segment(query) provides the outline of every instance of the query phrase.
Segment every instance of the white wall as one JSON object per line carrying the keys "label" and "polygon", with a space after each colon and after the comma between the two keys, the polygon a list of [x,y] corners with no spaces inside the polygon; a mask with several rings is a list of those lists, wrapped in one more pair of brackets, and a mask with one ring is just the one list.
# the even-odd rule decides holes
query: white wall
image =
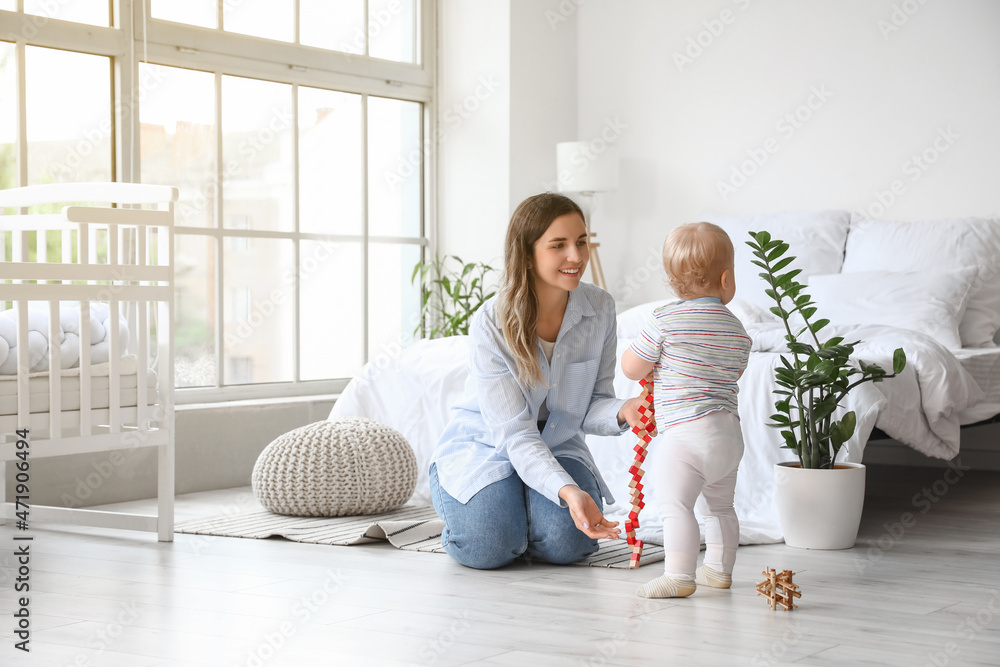
{"label": "white wall", "polygon": [[438,163],[437,230],[441,254],[457,254],[467,260],[488,261],[494,258],[489,249],[502,246],[503,226],[508,215],[510,156],[510,0],[494,0],[490,2],[470,2],[466,0],[441,0],[439,7],[438,101],[436,146]]}
{"label": "white wall", "polygon": [[438,121],[439,125],[437,227],[441,252],[502,267],[504,235],[512,211],[524,197],[549,189],[555,178],[555,143],[576,138],[577,58],[575,19],[571,12],[554,20],[546,12],[558,12],[559,0],[441,0],[439,11]]}
{"label": "white wall", "polygon": [[572,14],[564,16],[558,6],[568,2],[540,2],[536,0],[513,0],[511,4],[511,72],[510,193],[507,219],[521,201],[531,195],[555,189],[556,161],[556,143],[576,140],[577,94],[577,58],[576,21]]}
{"label": "white wall", "polygon": [[[662,297],[665,289],[653,273],[642,269],[671,226],[696,219],[704,212],[759,212],[788,209],[868,209],[875,215],[900,219],[922,219],[963,214],[1000,216],[1000,38],[1000,3],[993,0],[878,0],[712,0],[708,1],[652,0],[589,0],[577,11],[579,139],[596,136],[609,119],[620,118],[621,190],[606,196],[594,224],[602,242],[602,258],[610,287],[622,306]],[[735,180],[734,191],[721,193],[719,188],[752,154],[764,164],[745,164],[752,176]],[[922,171],[911,159],[925,151],[937,160]],[[798,111],[797,127],[782,120]],[[705,46],[685,50],[700,37]],[[677,63],[674,52],[692,59]]]}

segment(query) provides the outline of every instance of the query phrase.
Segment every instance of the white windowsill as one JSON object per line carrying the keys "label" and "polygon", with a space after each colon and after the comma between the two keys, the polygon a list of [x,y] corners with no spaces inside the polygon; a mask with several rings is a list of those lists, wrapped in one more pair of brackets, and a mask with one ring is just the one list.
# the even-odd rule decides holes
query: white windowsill
{"label": "white windowsill", "polygon": [[227,408],[254,407],[264,407],[312,402],[322,402],[335,401],[340,397],[340,393],[333,394],[320,394],[280,397],[244,399],[237,400],[182,404],[175,405],[175,412],[203,410],[213,410]]}

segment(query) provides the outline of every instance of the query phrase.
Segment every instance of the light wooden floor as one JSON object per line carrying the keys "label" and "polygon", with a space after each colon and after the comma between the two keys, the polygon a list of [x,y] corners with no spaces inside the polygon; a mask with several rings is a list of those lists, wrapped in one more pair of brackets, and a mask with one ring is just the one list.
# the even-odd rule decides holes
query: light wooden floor
{"label": "light wooden floor", "polygon": [[[804,551],[778,545],[741,547],[731,591],[701,589],[685,600],[646,601],[633,595],[637,585],[662,572],[660,563],[630,571],[520,564],[492,572],[469,571],[442,555],[402,552],[385,545],[334,547],[286,542],[177,535],[174,543],[157,543],[152,535],[74,528],[34,530],[31,567],[32,654],[12,650],[13,571],[10,558],[13,528],[0,526],[0,663],[4,665],[114,666],[197,665],[258,667],[284,665],[505,665],[514,667],[608,665],[906,665],[1000,665],[1000,473],[969,472],[955,484],[946,484],[940,469],[870,468],[865,517],[858,545],[851,551]],[[804,592],[799,610],[773,613],[753,590],[764,566],[794,569]],[[245,488],[180,497],[178,520],[250,508],[254,504]],[[916,523],[899,532],[885,527],[901,520],[904,512],[913,513]],[[926,486],[937,502],[913,500]]]}

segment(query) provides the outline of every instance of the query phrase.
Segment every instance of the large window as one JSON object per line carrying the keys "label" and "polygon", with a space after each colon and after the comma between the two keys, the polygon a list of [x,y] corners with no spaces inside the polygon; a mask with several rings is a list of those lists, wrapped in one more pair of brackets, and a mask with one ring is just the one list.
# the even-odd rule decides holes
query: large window
{"label": "large window", "polygon": [[189,0],[151,0],[152,18],[270,39],[278,41],[299,43],[304,45],[405,63],[417,63],[419,59],[419,3],[415,0],[297,0]]}
{"label": "large window", "polygon": [[16,82],[16,52],[14,43],[0,41],[0,188],[16,187],[17,183],[17,125],[13,120],[18,116],[18,100]]}
{"label": "large window", "polygon": [[110,58],[55,49],[26,46],[24,52],[25,69],[27,156],[27,184],[75,181],[112,181],[112,140]]}
{"label": "large window", "polygon": [[241,0],[75,0],[70,3],[0,0],[0,71],[0,187],[66,181],[113,180],[168,184],[181,190],[176,210],[176,285],[175,360],[179,402],[334,392],[367,361],[408,343],[418,317],[419,295],[408,279],[427,242],[425,140],[432,90],[431,59],[421,46],[432,43],[433,3],[414,0]]}

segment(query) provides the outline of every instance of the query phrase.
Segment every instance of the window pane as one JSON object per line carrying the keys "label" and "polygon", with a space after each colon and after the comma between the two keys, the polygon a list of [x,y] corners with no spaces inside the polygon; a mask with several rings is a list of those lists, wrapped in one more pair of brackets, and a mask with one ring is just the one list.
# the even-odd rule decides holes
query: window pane
{"label": "window pane", "polygon": [[178,234],[175,237],[175,329],[174,333],[175,351],[175,387],[215,386],[216,382],[215,326],[215,241],[212,237]]}
{"label": "window pane", "polygon": [[218,5],[217,0],[152,0],[151,9],[151,17],[161,19],[203,27],[218,28]]}
{"label": "window pane", "polygon": [[369,328],[369,360],[375,360],[413,342],[413,331],[419,323],[419,289],[410,282],[413,269],[420,257],[420,245],[374,244],[369,245],[369,314],[371,322]]}
{"label": "window pane", "polygon": [[421,209],[422,161],[420,136],[421,120],[421,105],[417,103],[374,97],[368,97],[369,232],[374,235],[419,236],[421,229]]}
{"label": "window pane", "polygon": [[300,42],[303,44],[355,54],[365,54],[365,41],[364,0],[300,0]]}
{"label": "window pane", "polygon": [[255,230],[292,231],[294,212],[292,125],[294,120],[290,85],[226,76],[222,84],[223,163],[224,167],[223,191],[225,219],[248,220],[248,228]]}
{"label": "window pane", "polygon": [[369,0],[369,14],[368,31],[370,43],[369,56],[401,62],[416,63],[417,7],[416,0]]}
{"label": "window pane", "polygon": [[110,25],[110,0],[24,0],[24,9],[25,13],[52,19],[77,22],[106,27]]}
{"label": "window pane", "polygon": [[223,3],[223,28],[228,31],[265,38],[290,42],[294,40],[294,0],[243,0],[239,2]]}
{"label": "window pane", "polygon": [[0,0],[0,9],[11,11],[16,11],[16,0]]}
{"label": "window pane", "polygon": [[140,107],[140,141],[142,182],[177,186],[181,193],[175,212],[177,226],[215,226],[215,208],[218,191],[216,180],[216,160],[214,75],[210,73],[141,63],[139,82],[146,82]]}
{"label": "window pane", "polygon": [[225,298],[224,306],[225,384],[236,384],[293,381],[293,323],[294,279],[293,244],[292,240],[250,238],[244,249],[227,250],[225,254],[224,282]]}
{"label": "window pane", "polygon": [[303,87],[299,87],[299,161],[300,231],[313,233],[362,234],[362,187],[361,97],[357,95]]}
{"label": "window pane", "polygon": [[361,244],[340,244],[303,241],[301,245],[300,268],[301,293],[300,360],[301,380],[310,380],[352,377],[362,366],[363,345],[361,271]]}
{"label": "window pane", "polygon": [[16,56],[15,47],[12,43],[0,42],[0,190],[17,186],[16,150],[17,114],[16,81]]}
{"label": "window pane", "polygon": [[26,48],[26,75],[28,158],[28,184],[77,181],[111,181],[112,126],[109,58],[31,46]]}

